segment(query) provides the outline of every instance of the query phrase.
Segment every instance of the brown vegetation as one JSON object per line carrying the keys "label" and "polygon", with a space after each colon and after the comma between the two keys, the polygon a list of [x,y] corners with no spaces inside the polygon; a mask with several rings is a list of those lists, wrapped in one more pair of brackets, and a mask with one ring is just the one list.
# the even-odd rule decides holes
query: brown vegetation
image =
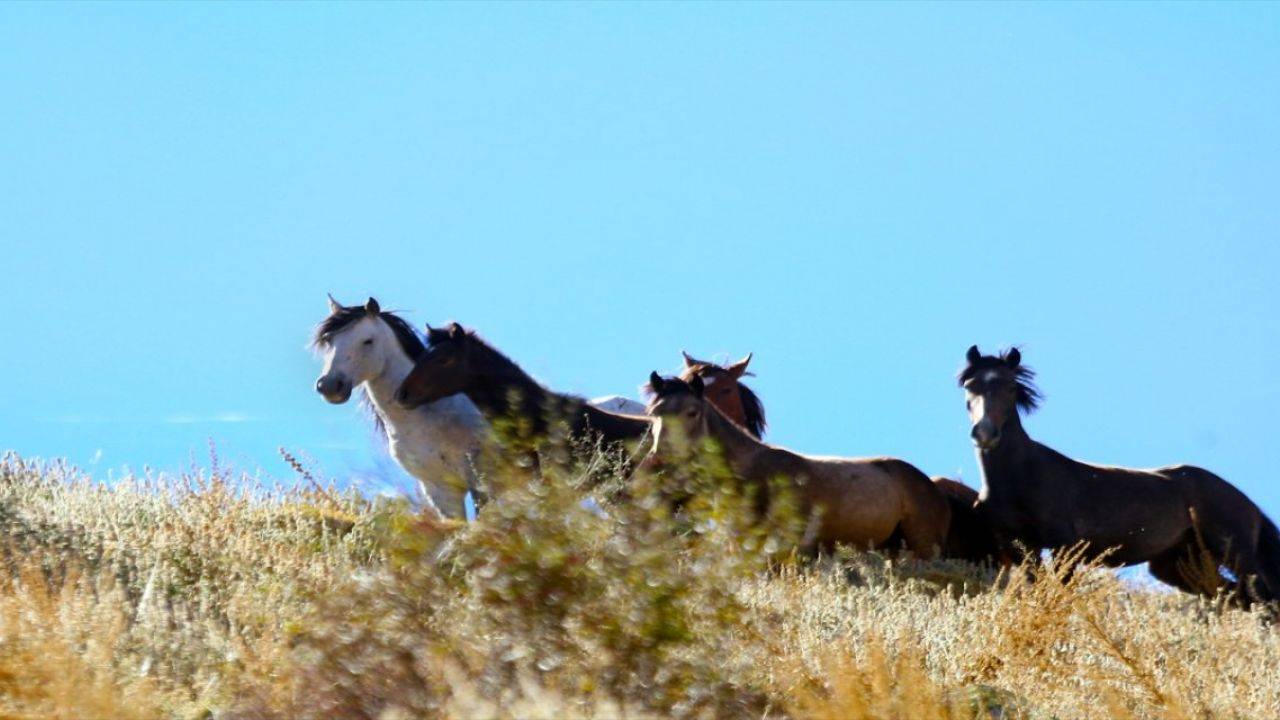
{"label": "brown vegetation", "polygon": [[518,467],[495,471],[489,482],[495,498],[478,522],[461,527],[423,519],[402,502],[369,499],[312,484],[278,491],[220,474],[173,479],[132,478],[105,487],[59,464],[40,465],[11,456],[0,463],[0,515],[6,571],[0,579],[0,717],[157,717],[639,717],[650,716],[870,718],[1280,718],[1280,639],[1261,611],[1250,613],[1124,581],[1105,570],[1020,569],[1001,577],[959,562],[915,562],[856,552],[804,563],[791,559],[795,524],[783,507],[758,524],[752,504],[704,468],[689,468],[681,481],[694,497],[672,518],[663,488],[632,487],[602,515],[581,505],[579,483],[602,467],[556,470],[536,481]]}

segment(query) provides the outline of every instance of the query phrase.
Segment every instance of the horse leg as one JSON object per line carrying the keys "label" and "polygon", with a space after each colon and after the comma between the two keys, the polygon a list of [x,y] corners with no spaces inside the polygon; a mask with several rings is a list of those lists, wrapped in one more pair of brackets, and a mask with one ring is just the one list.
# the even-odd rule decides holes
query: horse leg
{"label": "horse leg", "polygon": [[1236,590],[1241,604],[1247,608],[1254,602],[1273,603],[1280,599],[1280,582],[1272,565],[1278,558],[1267,558],[1268,544],[1267,538],[1261,537],[1258,541],[1235,553],[1224,563],[1236,577],[1236,581],[1227,583],[1229,587]]}
{"label": "horse leg", "polygon": [[424,496],[424,500],[435,510],[444,517],[452,519],[466,519],[465,502],[466,489],[449,482],[432,482],[424,480],[419,480],[419,484]]}
{"label": "horse leg", "polygon": [[[1222,522],[1212,522],[1211,518],[1200,517],[1198,513],[1193,515],[1195,522],[1191,551],[1194,565],[1207,579],[1201,583],[1209,586],[1209,580],[1217,580],[1217,589],[1225,588],[1233,594],[1237,603],[1247,609],[1256,601],[1269,602],[1277,598],[1274,574],[1265,557],[1260,557],[1260,553],[1266,553],[1266,539],[1237,526],[1233,528]],[[1221,568],[1228,569],[1233,578],[1224,577]],[[1201,594],[1208,594],[1209,587],[1201,588]],[[1267,533],[1263,526],[1262,533]]]}
{"label": "horse leg", "polygon": [[487,487],[483,481],[484,474],[479,466],[482,461],[481,453],[476,450],[464,454],[462,462],[464,475],[466,483],[466,492],[470,493],[477,514],[488,502],[490,498]]}
{"label": "horse leg", "polygon": [[944,502],[942,506],[943,513],[936,513],[934,517],[925,517],[919,514],[911,514],[902,517],[893,535],[901,537],[901,544],[918,559],[931,559],[938,555],[945,549],[950,520],[948,508]]}
{"label": "horse leg", "polygon": [[1230,544],[1222,563],[1236,575],[1236,582],[1231,584],[1241,587],[1241,599],[1247,606],[1249,599],[1265,603],[1273,603],[1280,599],[1280,532],[1269,518],[1257,511],[1257,528],[1250,539],[1243,539],[1244,533],[1233,534],[1230,539],[1238,541],[1238,549]]}
{"label": "horse leg", "polygon": [[1184,545],[1179,545],[1149,560],[1148,564],[1150,573],[1156,578],[1162,582],[1190,594],[1203,594],[1198,586],[1187,579],[1182,570],[1182,564],[1188,560],[1188,547]]}
{"label": "horse leg", "polygon": [[1269,594],[1268,601],[1280,600],[1280,531],[1272,521],[1264,515],[1261,519],[1261,525],[1258,539],[1256,545],[1256,557],[1259,580],[1267,589]]}
{"label": "horse leg", "polygon": [[[1199,523],[1189,532],[1190,537],[1150,561],[1149,565],[1153,576],[1186,592],[1211,598],[1226,590],[1233,603],[1247,609],[1256,600],[1269,600],[1271,595],[1264,579],[1259,576],[1259,565],[1253,543],[1238,543],[1239,536],[1220,532],[1220,528],[1208,528]],[[1234,578],[1224,576],[1222,568],[1228,569]]]}

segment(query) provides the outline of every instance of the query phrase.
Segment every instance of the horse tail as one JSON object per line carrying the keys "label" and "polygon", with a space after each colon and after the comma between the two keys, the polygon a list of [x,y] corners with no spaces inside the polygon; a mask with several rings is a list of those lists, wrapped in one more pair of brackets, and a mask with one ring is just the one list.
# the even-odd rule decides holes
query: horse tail
{"label": "horse tail", "polygon": [[1280,600],[1280,530],[1273,521],[1260,511],[1261,524],[1257,547],[1257,559],[1259,578],[1268,591],[1268,600]]}

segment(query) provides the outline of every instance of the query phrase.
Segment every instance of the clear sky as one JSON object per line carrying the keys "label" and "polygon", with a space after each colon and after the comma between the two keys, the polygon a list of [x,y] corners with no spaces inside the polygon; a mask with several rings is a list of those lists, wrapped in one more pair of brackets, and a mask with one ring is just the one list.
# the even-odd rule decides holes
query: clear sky
{"label": "clear sky", "polygon": [[358,406],[331,407],[312,390],[320,363],[304,346],[330,292],[349,304],[373,295],[415,322],[469,324],[552,387],[587,394],[634,394],[651,369],[677,370],[681,347],[706,358],[754,354],[755,386],[768,408],[772,440],[808,453],[901,455],[928,472],[979,481],[956,373],[967,347],[1020,343],[1048,398],[1028,427],[1034,437],[1078,458],[1140,467],[1189,461],[1220,472],[1280,517],[1280,452],[1275,419],[1280,390],[1280,6],[1269,4],[722,5],[96,4],[0,4],[0,302],[6,317],[0,356],[0,449],[71,460],[104,477],[109,469],[207,464],[211,438],[226,464],[288,478],[277,445],[310,455],[335,477],[380,473],[386,463]]}

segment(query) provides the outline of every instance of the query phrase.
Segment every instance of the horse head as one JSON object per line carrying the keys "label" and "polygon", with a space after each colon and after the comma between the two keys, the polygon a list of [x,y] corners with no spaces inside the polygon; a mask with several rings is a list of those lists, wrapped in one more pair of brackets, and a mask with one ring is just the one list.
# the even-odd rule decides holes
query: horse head
{"label": "horse head", "polygon": [[754,375],[746,370],[752,358],[751,354],[736,362],[726,365],[695,359],[682,350],[685,367],[679,378],[688,383],[696,377],[700,378],[705,387],[704,396],[726,417],[747,430],[758,439],[762,437],[766,424],[762,403],[752,390],[740,381],[743,376]]}
{"label": "horse head", "polygon": [[990,451],[997,447],[1009,428],[1020,424],[1019,411],[1033,411],[1038,406],[1041,396],[1033,383],[1034,371],[1021,364],[1021,352],[1015,347],[999,355],[985,356],[973,345],[966,355],[967,364],[958,380],[965,392],[966,404],[972,425],[971,436],[979,451]]}

